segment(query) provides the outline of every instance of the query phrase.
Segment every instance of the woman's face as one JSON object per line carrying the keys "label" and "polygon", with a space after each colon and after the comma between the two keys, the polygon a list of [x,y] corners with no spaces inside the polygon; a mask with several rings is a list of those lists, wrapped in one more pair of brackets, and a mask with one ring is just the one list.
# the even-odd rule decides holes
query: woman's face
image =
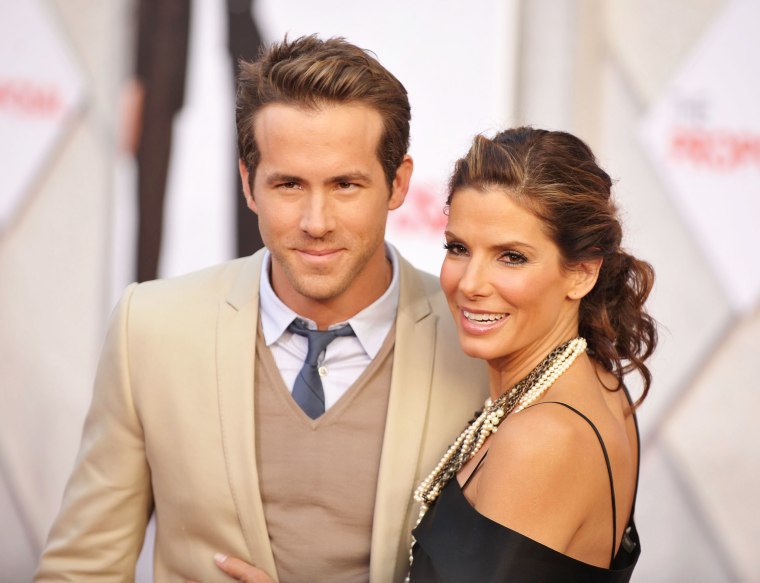
{"label": "woman's face", "polygon": [[540,359],[559,344],[577,334],[578,299],[573,297],[576,292],[576,272],[561,269],[559,249],[543,231],[541,220],[530,211],[516,203],[508,192],[500,189],[482,190],[465,188],[456,192],[452,198],[446,234],[446,254],[441,271],[441,284],[456,323],[461,345],[468,355],[484,359],[497,366],[513,361],[526,364]]}

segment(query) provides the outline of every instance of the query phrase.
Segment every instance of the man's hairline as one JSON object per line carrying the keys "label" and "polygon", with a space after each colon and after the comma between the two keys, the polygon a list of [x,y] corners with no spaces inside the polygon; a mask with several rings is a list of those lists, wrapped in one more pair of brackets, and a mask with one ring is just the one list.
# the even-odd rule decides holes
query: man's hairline
{"label": "man's hairline", "polygon": [[[281,105],[305,112],[319,113],[329,107],[352,106],[363,106],[374,111],[380,116],[381,124],[381,132],[375,150],[375,156],[381,167],[384,180],[389,191],[389,198],[393,193],[393,184],[387,180],[385,173],[385,166],[383,162],[381,147],[387,131],[385,120],[379,108],[366,99],[358,98],[345,101],[322,98],[310,102],[302,100],[290,100],[284,99],[271,101],[259,107],[250,115],[251,134],[255,152],[259,153],[260,159],[260,148],[256,141],[256,133],[253,129],[257,118],[260,113],[270,106]],[[259,163],[255,168],[244,160],[240,159],[246,166],[251,194],[253,198],[253,183]],[[400,162],[395,169],[397,173],[408,155],[408,147],[404,153]]]}

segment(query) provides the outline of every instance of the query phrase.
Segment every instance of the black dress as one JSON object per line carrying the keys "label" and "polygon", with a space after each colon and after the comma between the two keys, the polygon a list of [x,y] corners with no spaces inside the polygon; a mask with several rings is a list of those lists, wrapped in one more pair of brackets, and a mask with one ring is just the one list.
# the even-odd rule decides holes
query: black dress
{"label": "black dress", "polygon": [[[632,519],[633,510],[622,542],[608,569],[597,567],[577,560],[552,549],[488,518],[477,512],[465,497],[457,479],[451,479],[413,533],[416,541],[413,551],[413,562],[410,577],[412,583],[612,583],[625,583],[629,581],[640,553],[639,537]],[[616,515],[614,503],[614,485],[607,451],[599,432],[587,417],[565,403],[555,403],[565,406],[585,419],[594,430],[600,442],[607,465],[613,503],[613,532],[615,532]],[[614,536],[612,549],[616,548]]]}

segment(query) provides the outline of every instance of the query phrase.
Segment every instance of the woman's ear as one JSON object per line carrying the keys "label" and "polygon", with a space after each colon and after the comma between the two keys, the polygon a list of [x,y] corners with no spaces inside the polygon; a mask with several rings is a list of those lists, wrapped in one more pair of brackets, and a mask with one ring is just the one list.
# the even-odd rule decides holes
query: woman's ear
{"label": "woman's ear", "polygon": [[597,258],[584,261],[578,263],[569,268],[569,277],[571,285],[567,293],[567,297],[572,300],[580,300],[591,291],[596,283],[603,262],[602,258]]}

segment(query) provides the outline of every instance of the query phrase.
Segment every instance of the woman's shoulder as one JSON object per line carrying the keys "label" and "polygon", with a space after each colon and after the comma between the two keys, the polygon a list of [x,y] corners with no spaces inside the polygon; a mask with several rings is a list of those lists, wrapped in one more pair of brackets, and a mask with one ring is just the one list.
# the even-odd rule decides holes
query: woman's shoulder
{"label": "woman's shoulder", "polygon": [[516,414],[510,415],[499,428],[499,438],[493,442],[505,457],[538,458],[551,462],[557,471],[565,471],[568,465],[575,467],[585,467],[590,470],[596,467],[605,470],[602,452],[608,453],[610,460],[627,466],[635,456],[630,455],[637,450],[635,424],[630,402],[623,389],[613,390],[618,380],[603,372],[589,368],[580,367],[575,371],[571,371],[559,382],[547,399],[532,405]]}
{"label": "woman's shoulder", "polygon": [[[509,417],[502,423],[492,441],[489,455],[492,459],[489,465],[509,466],[524,465],[522,470],[530,474],[537,473],[536,478],[543,478],[547,480],[560,479],[565,480],[570,473],[575,474],[582,473],[589,464],[589,450],[599,450],[599,442],[594,431],[576,409],[559,402],[547,401],[531,406]],[[494,459],[499,460],[499,464],[493,463]]]}
{"label": "woman's shoulder", "polygon": [[489,447],[488,458],[477,484],[476,508],[487,517],[563,553],[576,532],[587,519],[594,506],[609,488],[604,462],[600,460],[598,439],[587,423],[574,412],[559,404],[547,402],[535,405],[509,417],[501,424]]}

